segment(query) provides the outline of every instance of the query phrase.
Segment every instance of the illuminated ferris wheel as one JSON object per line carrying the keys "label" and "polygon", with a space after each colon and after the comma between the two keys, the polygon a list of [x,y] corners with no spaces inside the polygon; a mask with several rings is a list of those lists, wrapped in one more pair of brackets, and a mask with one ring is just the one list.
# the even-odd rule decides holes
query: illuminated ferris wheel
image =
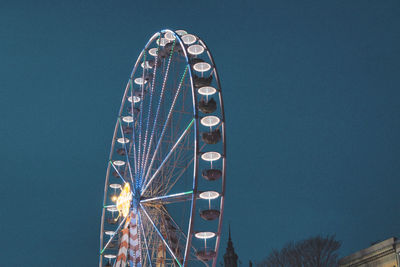
{"label": "illuminated ferris wheel", "polygon": [[105,183],[103,208],[101,221],[99,266],[152,266],[156,267],[171,266],[216,266],[224,206],[226,154],[225,143],[225,119],[220,84],[215,63],[207,46],[200,38],[183,30],[162,30],[152,36],[140,54],[137,60],[125,89],[113,136]]}

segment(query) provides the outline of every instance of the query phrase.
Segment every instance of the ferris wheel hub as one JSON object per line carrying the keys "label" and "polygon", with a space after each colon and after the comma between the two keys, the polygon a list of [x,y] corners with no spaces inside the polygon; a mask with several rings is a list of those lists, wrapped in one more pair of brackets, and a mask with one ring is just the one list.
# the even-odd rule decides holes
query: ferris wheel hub
{"label": "ferris wheel hub", "polygon": [[132,201],[132,206],[135,208],[139,206],[140,205],[141,195],[139,190],[135,190],[136,194],[134,196],[133,194]]}

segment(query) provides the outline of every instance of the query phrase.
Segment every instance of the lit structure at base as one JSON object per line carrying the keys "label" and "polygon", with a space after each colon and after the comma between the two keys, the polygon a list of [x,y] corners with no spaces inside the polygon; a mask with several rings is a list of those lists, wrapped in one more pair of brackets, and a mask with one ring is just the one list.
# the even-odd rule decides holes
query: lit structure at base
{"label": "lit structure at base", "polygon": [[116,201],[116,205],[120,215],[121,216],[125,217],[124,218],[128,216],[130,210],[132,198],[132,192],[131,192],[129,183],[126,183],[121,191],[120,195],[119,196]]}

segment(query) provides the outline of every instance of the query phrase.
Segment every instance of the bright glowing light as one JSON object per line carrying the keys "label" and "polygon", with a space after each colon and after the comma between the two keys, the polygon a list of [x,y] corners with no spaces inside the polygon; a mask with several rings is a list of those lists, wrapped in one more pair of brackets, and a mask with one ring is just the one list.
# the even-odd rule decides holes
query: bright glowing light
{"label": "bright glowing light", "polygon": [[125,116],[121,119],[125,122],[128,123],[132,123],[133,121],[133,117],[131,116]]}
{"label": "bright glowing light", "polygon": [[117,160],[113,161],[113,164],[116,166],[121,166],[125,165],[125,162],[121,160]]}
{"label": "bright glowing light", "polygon": [[215,199],[219,197],[219,193],[214,191],[207,191],[202,193],[198,196],[203,199],[210,200]]}
{"label": "bright glowing light", "polygon": [[123,188],[118,198],[117,199],[117,208],[119,212],[123,217],[127,217],[129,213],[130,206],[132,198],[132,196],[129,183],[126,183]]}
{"label": "bright glowing light", "polygon": [[215,161],[221,158],[221,157],[220,153],[216,152],[207,152],[203,154],[202,154],[201,158],[206,161]]}
{"label": "bright glowing light", "polygon": [[104,255],[104,257],[108,259],[112,259],[116,258],[116,255],[108,254]]}
{"label": "bright glowing light", "polygon": [[147,69],[151,69],[152,68],[149,63],[150,62],[146,61],[141,63],[141,67]]}
{"label": "bright glowing light", "polygon": [[150,55],[155,57],[156,55],[157,57],[157,48],[150,48],[152,49],[148,49],[150,50],[148,51]]}
{"label": "bright glowing light", "polygon": [[[140,102],[140,97],[136,96],[133,96],[133,100],[135,104],[136,103]],[[132,103],[132,96],[129,96],[128,99],[128,101]]]}
{"label": "bright glowing light", "polygon": [[129,139],[127,138],[121,138],[123,137],[117,139],[117,141],[118,143],[123,144],[129,143]]}
{"label": "bright glowing light", "polygon": [[116,195],[112,195],[114,196],[111,196],[111,200],[112,202],[116,202],[116,201],[118,197]]}
{"label": "bright glowing light", "polygon": [[202,87],[198,89],[199,94],[204,95],[206,96],[215,94],[216,93],[216,89],[214,87],[208,86],[204,86],[206,87]]}
{"label": "bright glowing light", "polygon": [[215,237],[216,234],[213,232],[197,232],[199,233],[195,233],[195,237],[201,239],[207,239]]}
{"label": "bright glowing light", "polygon": [[115,206],[111,206],[107,207],[107,210],[111,212],[115,212],[118,211],[117,207]]}
{"label": "bright glowing light", "polygon": [[188,47],[188,53],[192,54],[193,55],[199,55],[203,53],[205,49],[204,48],[203,46],[196,44],[194,45],[192,45]]}
{"label": "bright glowing light", "polygon": [[183,41],[186,45],[190,45],[194,43],[195,41],[196,43],[196,37],[194,35],[190,34],[187,34],[181,37]]}
{"label": "bright glowing light", "polygon": [[156,43],[160,45],[161,46],[165,46],[168,42],[169,44],[169,40],[165,38],[164,38],[159,39],[161,40],[157,39]]}
{"label": "bright glowing light", "polygon": [[139,77],[135,79],[134,82],[139,85],[145,84],[148,82],[141,77]]}
{"label": "bright glowing light", "polygon": [[167,33],[166,32],[164,36],[168,41],[172,41],[175,40],[175,37],[173,33],[169,32],[168,32]]}
{"label": "bright glowing light", "polygon": [[217,125],[220,121],[220,119],[218,117],[214,116],[207,116],[201,119],[201,124],[205,126],[210,127]]}
{"label": "bright glowing light", "polygon": [[105,231],[105,234],[111,236],[116,232],[113,231]]}
{"label": "bright glowing light", "polygon": [[209,63],[205,62],[201,62],[194,64],[193,68],[195,68],[193,69],[199,72],[205,72],[210,70],[211,69],[211,65]]}
{"label": "bright glowing light", "polygon": [[188,33],[184,30],[176,30],[176,33],[180,36],[186,35]]}
{"label": "bright glowing light", "polygon": [[117,189],[121,189],[121,185],[119,184],[110,184],[110,186],[109,184],[110,188]]}

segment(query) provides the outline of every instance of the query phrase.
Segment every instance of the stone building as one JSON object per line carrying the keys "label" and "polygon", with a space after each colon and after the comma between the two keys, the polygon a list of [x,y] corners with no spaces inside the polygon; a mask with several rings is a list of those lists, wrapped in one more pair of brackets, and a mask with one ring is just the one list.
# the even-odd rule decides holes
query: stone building
{"label": "stone building", "polygon": [[361,250],[343,258],[339,260],[339,267],[400,267],[399,262],[400,244],[400,240],[396,240],[398,239],[393,237],[388,239]]}

